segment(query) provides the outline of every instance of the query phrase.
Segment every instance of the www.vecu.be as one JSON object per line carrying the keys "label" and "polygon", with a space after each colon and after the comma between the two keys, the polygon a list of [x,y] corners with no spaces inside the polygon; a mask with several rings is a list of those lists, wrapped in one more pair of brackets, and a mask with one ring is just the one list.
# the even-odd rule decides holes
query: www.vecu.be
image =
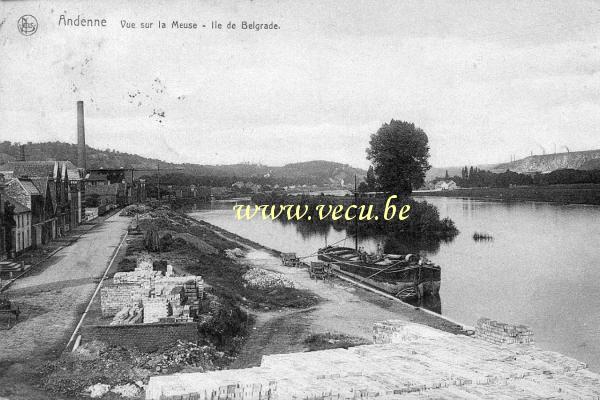
{"label": "www.vecu.be", "polygon": [[[262,217],[263,220],[274,220],[280,218],[286,218],[289,220],[311,220],[314,214],[320,220],[330,218],[334,221],[342,219],[349,220],[358,219],[360,221],[379,220],[379,216],[374,214],[374,205],[360,205],[352,204],[347,206],[341,205],[315,205],[316,215],[311,209],[310,205],[285,205],[281,204],[275,205],[255,205],[235,205],[233,208],[237,220],[250,220],[256,217]],[[391,202],[399,196],[391,195],[386,201],[382,219],[388,221],[396,217],[400,220],[407,220],[410,209],[410,205],[406,204],[399,208]]]}

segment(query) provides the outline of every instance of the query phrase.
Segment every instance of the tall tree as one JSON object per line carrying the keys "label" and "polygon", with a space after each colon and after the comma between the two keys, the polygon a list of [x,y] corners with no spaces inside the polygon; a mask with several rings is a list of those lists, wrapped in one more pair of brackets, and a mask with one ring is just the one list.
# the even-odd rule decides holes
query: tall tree
{"label": "tall tree", "polygon": [[391,120],[390,123],[384,123],[377,132],[371,135],[370,146],[367,150],[367,157],[372,163],[379,187],[389,193],[404,194],[409,195],[413,189],[423,185],[426,171],[431,167],[428,162],[429,154],[428,138],[425,132],[411,123],[403,121]]}
{"label": "tall tree", "polygon": [[367,171],[367,174],[365,180],[367,187],[369,191],[375,191],[377,188],[377,180],[375,174],[374,169],[372,165],[370,165]]}

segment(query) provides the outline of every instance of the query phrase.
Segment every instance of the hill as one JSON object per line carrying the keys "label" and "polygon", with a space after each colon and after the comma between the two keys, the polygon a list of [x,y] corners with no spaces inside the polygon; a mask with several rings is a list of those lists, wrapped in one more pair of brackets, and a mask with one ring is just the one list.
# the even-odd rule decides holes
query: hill
{"label": "hill", "polygon": [[[474,165],[474,167],[495,173],[502,173],[508,170],[519,173],[548,173],[553,171],[565,169],[586,170],[595,170],[600,169],[600,150],[589,150],[587,151],[582,151],[531,156],[511,162],[498,164],[486,164]],[[447,167],[445,168],[432,168],[427,172],[426,181],[431,181],[438,177],[444,177],[447,170],[450,176],[461,176],[461,171],[463,167]]]}
{"label": "hill", "polygon": [[594,169],[598,167],[600,159],[600,150],[590,150],[588,151],[582,151],[530,156],[522,159],[507,163],[499,164],[490,170],[493,172],[503,172],[507,170],[520,173],[534,173],[532,172],[546,173],[561,169]]}
{"label": "hill", "polygon": [[[343,181],[346,185],[352,182],[356,173],[360,181],[366,175],[366,171],[344,164],[320,160],[288,164],[281,167],[276,167],[257,164],[243,163],[227,165],[206,165],[185,163],[181,164],[164,162],[160,160],[108,149],[101,150],[86,146],[87,156],[87,167],[91,169],[128,168],[154,170],[160,162],[160,168],[165,170],[172,169],[178,169],[182,173],[206,177],[234,177],[244,180],[260,180],[262,184],[267,180],[273,183],[284,184],[309,185],[313,184],[320,185],[333,183],[339,184]],[[77,163],[77,145],[68,143],[58,142],[30,143],[25,144],[25,154],[27,160],[67,160]],[[19,158],[20,152],[20,143],[0,142],[0,164]],[[146,171],[137,174],[152,174]]]}
{"label": "hill", "polygon": [[274,177],[279,177],[289,179],[299,179],[305,176],[313,177],[322,183],[343,183],[347,185],[353,184],[355,174],[359,183],[366,175],[366,171],[358,168],[351,167],[350,165],[320,160],[316,161],[311,161],[298,163],[288,164],[278,168],[273,169],[272,173]]}

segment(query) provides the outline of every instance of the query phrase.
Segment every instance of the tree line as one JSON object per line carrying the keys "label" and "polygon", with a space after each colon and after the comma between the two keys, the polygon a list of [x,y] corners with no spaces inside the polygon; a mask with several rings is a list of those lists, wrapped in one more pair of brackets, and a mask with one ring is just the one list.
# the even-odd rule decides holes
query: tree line
{"label": "tree line", "polygon": [[[495,173],[488,171],[479,169],[473,166],[469,167],[465,166],[461,172],[461,176],[455,176],[450,178],[446,176],[445,180],[449,179],[454,181],[460,187],[468,188],[475,187],[504,187],[517,186],[540,185],[569,184],[600,184],[600,170],[584,170],[566,169],[556,170],[549,173],[524,174],[515,172],[508,170],[502,173]],[[436,180],[441,180],[441,177]]]}

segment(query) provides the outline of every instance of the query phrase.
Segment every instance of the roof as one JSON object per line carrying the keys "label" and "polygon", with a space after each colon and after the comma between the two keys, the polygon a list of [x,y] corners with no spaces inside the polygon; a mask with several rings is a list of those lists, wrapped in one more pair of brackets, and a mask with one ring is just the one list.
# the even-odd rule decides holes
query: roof
{"label": "roof", "polygon": [[29,180],[36,188],[41,195],[45,195],[47,191],[48,183],[49,179],[46,177],[31,177],[33,178],[29,178]]}
{"label": "roof", "polygon": [[83,179],[83,169],[76,166],[70,161],[64,161],[63,164],[63,169],[67,170],[68,178],[70,181],[79,180]]}
{"label": "roof", "polygon": [[30,195],[40,195],[40,192],[32,182],[28,180],[19,180],[21,184]]}
{"label": "roof", "polygon": [[20,214],[30,212],[32,211],[29,208],[24,205],[20,203],[15,199],[7,196],[7,201],[14,206],[14,213],[16,214]]}
{"label": "roof", "polygon": [[13,185],[18,185],[29,195],[40,195],[40,193],[36,186],[29,180],[25,179],[12,178],[7,184],[9,186]]}
{"label": "roof", "polygon": [[54,177],[58,172],[58,162],[54,161],[14,161],[4,164],[0,169],[8,171],[13,171],[15,177]]}

